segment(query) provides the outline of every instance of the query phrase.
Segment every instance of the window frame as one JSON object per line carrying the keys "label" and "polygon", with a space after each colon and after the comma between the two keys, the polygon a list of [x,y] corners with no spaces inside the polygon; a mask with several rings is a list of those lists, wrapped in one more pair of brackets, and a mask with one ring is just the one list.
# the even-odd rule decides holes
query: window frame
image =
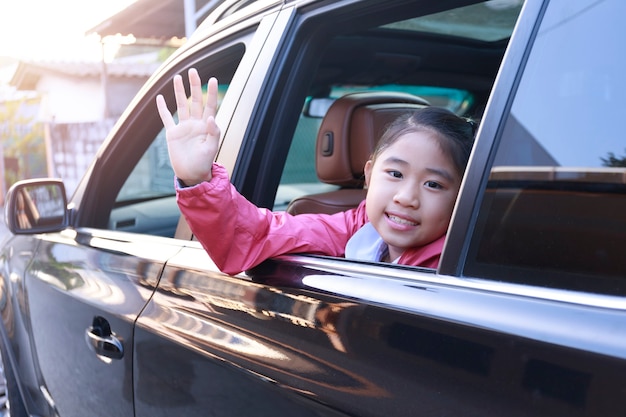
{"label": "window frame", "polygon": [[446,242],[438,270],[439,274],[448,276],[459,277],[463,276],[463,269],[467,261],[469,246],[479,213],[480,205],[484,195],[496,151],[503,133],[504,123],[508,115],[532,45],[537,33],[548,2],[526,2],[522,10],[508,46],[477,132],[474,148],[467,167],[453,213]]}
{"label": "window frame", "polygon": [[[253,130],[248,131],[235,167],[231,172],[231,180],[240,193],[258,206],[269,208],[273,206],[289,147],[282,138],[292,138],[297,124],[297,117],[300,110],[294,103],[304,105],[309,86],[301,80],[312,80],[318,62],[316,56],[322,54],[327,43],[319,44],[339,34],[342,23],[349,18],[351,24],[360,25],[351,27],[351,31],[356,31],[360,28],[368,28],[375,25],[374,20],[382,23],[398,17],[401,11],[413,13],[419,5],[420,15],[433,13],[445,7],[439,4],[406,0],[395,4],[393,8],[379,2],[370,0],[366,6],[361,2],[357,4],[342,2],[305,7],[299,7],[297,12],[293,6],[285,6],[280,13],[291,13],[289,26],[285,28],[277,26],[284,43],[279,47],[290,52],[286,54],[273,55],[272,70],[267,76],[263,88],[255,99],[257,110],[250,114],[255,118],[248,121]],[[364,19],[354,19],[355,14],[362,15]],[[284,105],[288,100],[291,105]],[[251,95],[247,101],[253,100]],[[460,7],[462,2],[455,6]],[[448,4],[449,9],[454,7]]]}
{"label": "window frame", "polygon": [[[569,286],[546,286],[541,283],[521,283],[517,281],[507,281],[491,277],[487,279],[469,268],[474,261],[469,257],[476,248],[471,242],[482,229],[476,227],[480,214],[480,207],[485,196],[487,185],[499,145],[503,138],[516,94],[542,20],[548,6],[548,1],[542,5],[527,3],[510,44],[481,126],[478,132],[477,143],[471,159],[453,217],[453,221],[440,267],[440,274],[463,278],[463,282],[481,289],[538,298],[616,309],[626,309],[626,300],[623,295]],[[507,278],[507,269],[516,268],[512,266],[501,269],[500,278]],[[554,270],[554,276],[560,279],[567,274]],[[535,23],[532,27],[523,23],[533,19]],[[455,257],[456,252],[461,256]]]}
{"label": "window frame", "polygon": [[[154,74],[135,98],[103,144],[96,158],[93,162],[71,201],[72,213],[72,224],[76,227],[86,227],[106,230],[110,230],[108,224],[111,211],[115,208],[118,193],[136,165],[148,148],[163,129],[162,123],[156,111],[155,99],[158,94],[163,94],[172,111],[174,106],[172,82],[173,76],[178,73],[185,74],[190,67],[202,68],[210,62],[230,59],[234,49],[244,47],[243,56],[236,65],[235,75],[249,72],[248,63],[256,58],[258,50],[251,47],[252,41],[256,35],[264,38],[267,34],[254,25],[229,37],[220,36],[212,44],[210,49],[203,49],[188,55],[182,53],[176,63],[164,66]],[[232,112],[237,101],[235,93],[228,98],[228,91],[220,108],[223,117],[228,118],[228,112]],[[162,68],[167,68],[165,73]]]}

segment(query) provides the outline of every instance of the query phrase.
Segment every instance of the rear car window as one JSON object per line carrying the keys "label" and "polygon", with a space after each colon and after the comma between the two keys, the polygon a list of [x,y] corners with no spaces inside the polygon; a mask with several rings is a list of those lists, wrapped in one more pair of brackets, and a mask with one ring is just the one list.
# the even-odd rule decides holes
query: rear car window
{"label": "rear car window", "polygon": [[539,30],[503,131],[473,236],[465,275],[556,288],[622,295],[626,294],[626,158],[626,144],[621,123],[626,107],[623,98],[626,94],[626,56],[608,51],[619,51],[626,31],[621,18],[626,12],[626,4],[619,0],[574,2],[551,2]]}

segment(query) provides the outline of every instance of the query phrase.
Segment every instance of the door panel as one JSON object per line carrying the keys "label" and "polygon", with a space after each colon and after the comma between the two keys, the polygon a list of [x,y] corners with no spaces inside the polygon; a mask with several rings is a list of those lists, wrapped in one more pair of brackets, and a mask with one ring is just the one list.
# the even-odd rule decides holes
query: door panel
{"label": "door panel", "polygon": [[[26,274],[27,297],[30,310],[30,321],[37,358],[43,377],[40,385],[48,392],[61,416],[89,416],[133,415],[132,370],[133,325],[135,320],[151,295],[165,261],[179,250],[172,240],[119,234],[84,230],[78,233],[69,231],[43,239]],[[113,351],[107,341],[119,340],[122,352]],[[100,353],[93,349],[100,346]],[[134,236],[135,241],[128,239]]]}
{"label": "door panel", "polygon": [[[328,362],[324,357],[328,339],[324,333],[316,332],[314,350],[309,351],[298,344],[298,338],[314,328],[320,301],[304,296],[295,296],[277,289],[257,284],[244,277],[234,278],[204,268],[217,269],[202,248],[187,248],[174,261],[175,266],[167,267],[156,293],[138,320],[135,336],[137,362],[136,375],[136,416],[205,416],[209,410],[216,415],[243,416],[344,416],[312,398],[298,395],[299,387],[306,387],[312,384],[325,390],[339,381],[343,386],[332,388],[347,391],[373,390],[371,382],[359,379],[341,366]],[[287,391],[279,386],[289,380]],[[336,380],[329,380],[329,375],[336,375]],[[202,264],[204,271],[196,269]]]}
{"label": "door panel", "polygon": [[[186,248],[168,263],[158,290],[139,320],[136,335],[139,368],[137,372],[138,416],[182,414],[202,416],[205,409],[229,410],[229,415],[265,415],[266,404],[289,415],[405,415],[534,416],[567,415],[571,416],[616,415],[623,411],[610,402],[623,387],[624,364],[609,355],[581,350],[558,329],[580,326],[582,335],[599,328],[597,335],[619,324],[620,312],[605,311],[434,283],[435,274],[380,266],[368,266],[367,270],[345,261],[316,261],[309,257],[285,257],[285,261],[269,261],[244,275],[231,277],[219,274],[200,248]],[[182,391],[188,397],[157,414],[165,399],[179,397]],[[309,267],[298,265],[308,259]]]}
{"label": "door panel", "polygon": [[50,415],[50,407],[40,394],[40,374],[36,359],[31,353],[33,348],[32,344],[30,316],[24,281],[24,273],[31,261],[38,244],[38,239],[28,236],[17,235],[11,239],[2,247],[1,266],[2,275],[1,302],[2,321],[7,340],[2,341],[7,349],[2,353],[7,355],[4,360],[14,362],[14,368],[19,370],[16,374],[24,388],[23,393],[29,412],[36,415]]}

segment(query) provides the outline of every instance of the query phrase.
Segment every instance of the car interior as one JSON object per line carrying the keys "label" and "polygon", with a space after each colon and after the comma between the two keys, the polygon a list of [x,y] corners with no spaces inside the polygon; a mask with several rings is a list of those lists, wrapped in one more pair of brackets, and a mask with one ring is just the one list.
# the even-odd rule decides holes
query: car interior
{"label": "car interior", "polygon": [[[273,203],[272,210],[287,210],[293,214],[312,212],[330,213],[356,206],[363,198],[363,167],[370,154],[381,131],[389,121],[402,112],[427,105],[446,107],[458,114],[479,121],[487,101],[507,45],[522,5],[522,1],[513,1],[506,7],[497,7],[489,1],[405,20],[339,34],[327,40],[312,79],[293,134]],[[137,165],[131,176],[152,177],[145,172],[157,172],[162,181],[150,186],[150,195],[138,197],[138,192],[129,186],[134,182],[129,179],[120,192],[108,221],[108,229],[172,237],[176,235],[180,216],[173,194],[172,179],[164,136],[162,131]]]}
{"label": "car interior", "polygon": [[364,166],[374,149],[377,141],[383,133],[385,126],[404,113],[430,105],[427,101],[416,96],[399,92],[387,92],[375,91],[348,94],[334,101],[326,113],[317,134],[315,153],[315,166],[317,176],[322,183],[338,186],[335,190],[321,193],[299,196],[289,202],[287,211],[295,215],[305,213],[325,213],[330,214],[356,207],[365,198],[364,179]]}

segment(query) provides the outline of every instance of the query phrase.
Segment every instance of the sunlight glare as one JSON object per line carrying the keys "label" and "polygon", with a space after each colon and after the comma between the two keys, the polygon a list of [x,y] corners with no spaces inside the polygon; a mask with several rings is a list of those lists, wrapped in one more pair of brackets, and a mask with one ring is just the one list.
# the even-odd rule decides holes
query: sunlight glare
{"label": "sunlight glare", "polygon": [[3,40],[0,44],[0,55],[26,60],[81,61],[93,61],[102,59],[102,48],[98,34],[86,36],[85,32],[134,2],[136,0],[106,0],[100,1],[68,0],[26,0],[7,2],[0,8],[0,36]]}

